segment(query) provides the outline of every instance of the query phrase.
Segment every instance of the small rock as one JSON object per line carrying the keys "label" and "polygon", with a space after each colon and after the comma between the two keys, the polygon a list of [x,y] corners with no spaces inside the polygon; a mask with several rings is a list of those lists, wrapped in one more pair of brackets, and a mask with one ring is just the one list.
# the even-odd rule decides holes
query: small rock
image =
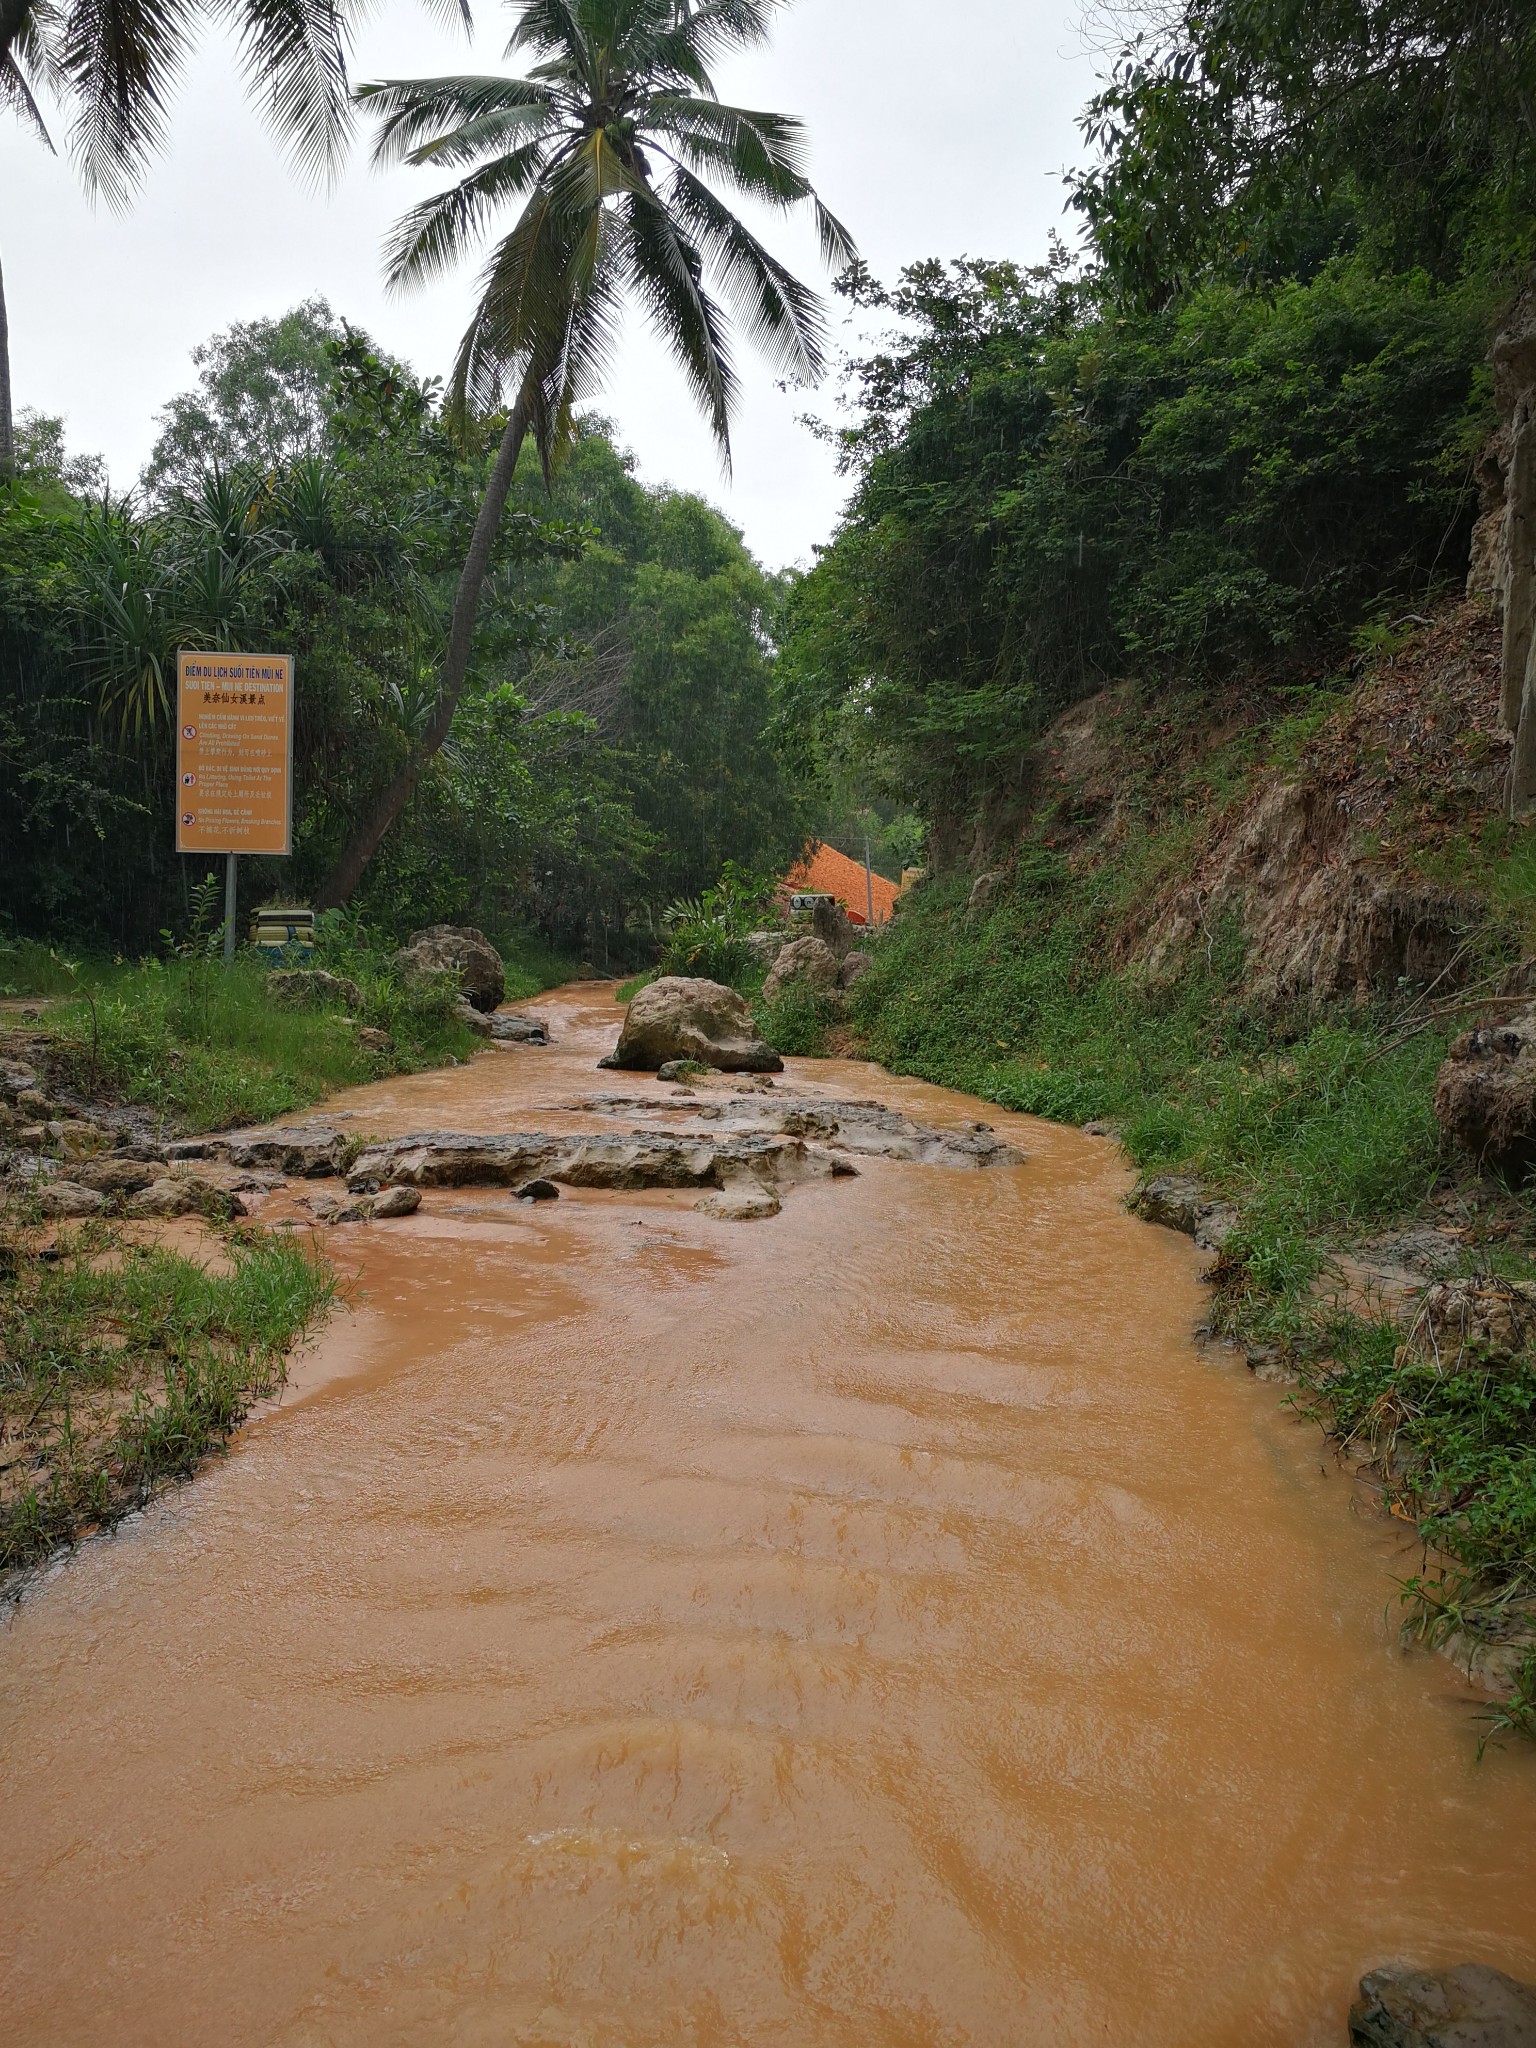
{"label": "small rock", "polygon": [[454,1005],[454,1015],[457,1020],[476,1035],[489,1040],[494,1034],[492,1019],[462,996]]}
{"label": "small rock", "polygon": [[549,1042],[548,1030],[542,1020],[511,1012],[496,1012],[490,1019],[492,1039],[500,1042],[523,1043],[544,1045]]}
{"label": "small rock", "polygon": [[88,1158],[108,1149],[112,1141],[111,1134],[89,1121],[73,1119],[62,1120],[60,1131],[60,1141],[65,1153],[74,1158]]}
{"label": "small rock", "polygon": [[0,1060],[0,1097],[15,1103],[23,1093],[39,1089],[39,1077],[32,1068],[22,1063],[8,1060]]}
{"label": "small rock", "polygon": [[376,1195],[368,1198],[370,1214],[375,1221],[412,1215],[420,1208],[421,1198],[419,1190],[401,1185],[393,1185],[382,1190]]}
{"label": "small rock", "polygon": [[776,1216],[782,1207],[779,1198],[766,1188],[754,1183],[732,1183],[721,1189],[706,1194],[695,1204],[696,1212],[724,1220],[756,1220]]}
{"label": "small rock", "polygon": [[1118,1135],[1115,1126],[1103,1120],[1096,1119],[1085,1123],[1082,1127],[1084,1134],[1094,1137],[1114,1138]]}
{"label": "small rock", "polygon": [[188,1182],[167,1177],[155,1181],[129,1197],[125,1211],[130,1218],[167,1220],[191,1213],[199,1206],[192,1186]]}
{"label": "small rock", "polygon": [[393,1043],[389,1033],[383,1030],[371,1027],[364,1027],[358,1033],[358,1044],[363,1050],[379,1053],[391,1052]]}
{"label": "small rock", "polygon": [[560,1191],[555,1183],[545,1178],[533,1178],[514,1189],[517,1199],[537,1202],[555,1200],[559,1198]]}
{"label": "small rock", "polygon": [[132,1195],[149,1186],[161,1176],[159,1166],[150,1163],[123,1158],[93,1161],[79,1168],[76,1177],[80,1184],[98,1191],[105,1196]]}
{"label": "small rock", "polygon": [[1491,1967],[1467,1963],[1435,1974],[1398,1963],[1371,1971],[1360,1980],[1361,1999],[1349,2009],[1349,2039],[1354,2048],[1536,2048],[1536,1990]]}
{"label": "small rock", "polygon": [[1193,1234],[1197,1247],[1205,1250],[1220,1251],[1236,1227],[1239,1219],[1237,1210],[1231,1204],[1209,1203],[1204,1206],[1196,1224]]}
{"label": "small rock", "polygon": [[15,1142],[18,1147],[33,1151],[43,1151],[50,1142],[50,1135],[46,1124],[32,1123],[20,1126],[15,1133]]}
{"label": "small rock", "polygon": [[699,1062],[687,1059],[665,1061],[657,1070],[657,1079],[670,1083],[685,1083],[693,1078],[707,1078],[714,1070]]}
{"label": "small rock", "polygon": [[34,1085],[20,1090],[14,1098],[17,1115],[36,1121],[49,1119],[54,1113],[53,1105],[44,1092]]}
{"label": "small rock", "polygon": [[95,1190],[71,1181],[57,1179],[38,1190],[37,1200],[44,1215],[59,1219],[80,1219],[98,1214],[105,1206],[105,1197]]}
{"label": "small rock", "polygon": [[838,971],[838,986],[845,990],[851,988],[869,969],[874,964],[869,954],[858,951],[850,951],[842,962]]}
{"label": "small rock", "polygon": [[1133,1197],[1131,1205],[1144,1219],[1193,1236],[1204,1212],[1209,1205],[1198,1183],[1182,1176],[1157,1176]]}

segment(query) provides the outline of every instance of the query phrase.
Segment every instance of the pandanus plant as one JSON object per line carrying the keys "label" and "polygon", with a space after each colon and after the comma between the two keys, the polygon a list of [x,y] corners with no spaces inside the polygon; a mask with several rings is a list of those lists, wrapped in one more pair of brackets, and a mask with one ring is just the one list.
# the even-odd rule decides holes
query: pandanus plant
{"label": "pandanus plant", "polygon": [[739,388],[730,333],[732,319],[786,377],[813,383],[824,371],[825,321],[820,299],[767,250],[721,193],[781,210],[812,209],[825,262],[838,271],[857,260],[850,236],[821,202],[807,177],[804,129],[794,118],[722,104],[710,76],[713,63],[766,40],[780,0],[512,0],[516,21],[508,52],[531,60],[524,75],[446,77],[365,85],[357,96],[380,120],[374,158],[461,174],[399,221],[387,251],[388,280],[395,289],[430,282],[477,246],[503,207],[519,209],[491,252],[449,386],[449,413],[461,427],[506,413],[453,606],[436,707],[402,766],[355,830],[317,898],[322,907],[344,903],[447,735],[469,671],[478,603],[523,445],[531,436],[547,476],[571,436],[573,408],[601,388],[626,294],[637,301],[674,354],[728,464],[730,423]]}

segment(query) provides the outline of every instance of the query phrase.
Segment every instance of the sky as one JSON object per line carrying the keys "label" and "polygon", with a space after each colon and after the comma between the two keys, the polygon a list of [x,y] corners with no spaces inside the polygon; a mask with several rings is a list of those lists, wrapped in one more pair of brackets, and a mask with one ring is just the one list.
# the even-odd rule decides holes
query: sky
{"label": "sky", "polygon": [[[245,95],[230,42],[210,34],[187,70],[174,110],[171,146],[155,163],[126,215],[87,204],[63,147],[55,159],[18,123],[0,116],[0,252],[10,319],[15,405],[65,416],[70,450],[104,454],[116,488],[132,484],[155,439],[157,410],[195,380],[191,348],[232,321],[275,314],[316,293],[422,374],[446,374],[469,311],[476,263],[419,293],[386,295],[378,253],[390,221],[432,187],[425,171],[372,171],[362,130],[347,171],[330,191],[301,183]],[[809,129],[812,177],[879,277],[934,254],[1042,260],[1052,227],[1073,235],[1060,174],[1080,153],[1074,118],[1092,91],[1099,60],[1083,51],[1077,0],[796,0],[770,45],[719,71],[723,98],[798,115]],[[830,414],[835,390],[781,392],[769,368],[742,346],[744,399],[733,433],[733,474],[725,478],[713,442],[664,350],[636,317],[628,322],[603,406],[646,481],[696,490],[723,509],[770,568],[806,562],[831,533],[847,490],[830,449],[799,422],[808,409]],[[355,80],[496,69],[508,28],[507,9],[480,2],[473,50],[425,6],[382,0],[357,38]],[[810,227],[776,218],[766,231],[772,247],[805,277],[821,277]],[[844,349],[858,345],[841,300],[833,302],[834,337]]]}

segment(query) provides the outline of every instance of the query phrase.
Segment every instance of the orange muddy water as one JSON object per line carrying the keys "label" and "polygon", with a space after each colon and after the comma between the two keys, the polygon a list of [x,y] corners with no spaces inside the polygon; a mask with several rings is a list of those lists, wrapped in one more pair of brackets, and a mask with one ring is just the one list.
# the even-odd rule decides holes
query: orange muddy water
{"label": "orange muddy water", "polygon": [[[1536,1756],[1519,1748],[1474,1764],[1473,1698],[1443,1661],[1395,1647],[1391,1576],[1413,1560],[1268,1388],[1190,1341],[1203,1304],[1192,1247],[1121,1210],[1127,1175],[1113,1146],[855,1065],[795,1063],[795,1087],[880,1098],[940,1125],[986,1115],[1030,1154],[1023,1167],[968,1171],[861,1160],[859,1178],[794,1187],[773,1221],[727,1224],[691,1214],[691,1195],[573,1194],[535,1209],[494,1191],[435,1190],[415,1218],[325,1234],[357,1297],[303,1358],[287,1396],[196,1481],[53,1575],[0,1631],[0,2010],[6,2039],[31,2044],[464,2044],[464,2048],[1059,2048],[1340,2044],[1353,1978],[1381,1959],[1480,1960],[1536,1976]],[[593,1074],[619,1018],[606,989],[550,997],[551,1049],[489,1048],[466,1068],[363,1089],[337,1103],[362,1132],[547,1127],[596,1086],[670,1097],[654,1079]]]}

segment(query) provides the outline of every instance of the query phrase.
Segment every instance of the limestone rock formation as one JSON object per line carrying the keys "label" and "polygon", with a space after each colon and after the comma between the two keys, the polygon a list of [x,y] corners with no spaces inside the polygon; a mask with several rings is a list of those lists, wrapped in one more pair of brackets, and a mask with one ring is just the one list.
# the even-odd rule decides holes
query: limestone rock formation
{"label": "limestone rock formation", "polygon": [[41,1187],[37,1194],[37,1202],[44,1216],[54,1219],[82,1219],[100,1213],[105,1206],[105,1197],[99,1192],[72,1181],[56,1180]]}
{"label": "limestone rock formation", "polygon": [[577,1187],[632,1191],[650,1188],[723,1188],[730,1182],[751,1179],[764,1186],[776,1186],[853,1171],[795,1138],[760,1134],[656,1135],[645,1133],[477,1133],[427,1132],[400,1138],[364,1151],[354,1162],[347,1184],[356,1192],[368,1192],[381,1185],[432,1186],[502,1186],[520,1190],[535,1178]]}
{"label": "limestone rock formation", "polygon": [[665,976],[640,989],[630,1003],[617,1046],[601,1067],[654,1071],[673,1060],[693,1060],[724,1072],[781,1072],[780,1056],[756,1035],[750,1011],[741,997],[733,990],[707,979]]}
{"label": "limestone rock formation", "polygon": [[[224,1151],[232,1165],[243,1168],[264,1168],[295,1177],[327,1177],[340,1173],[347,1142],[343,1132],[334,1125],[308,1124],[241,1131],[227,1140],[202,1140],[202,1156],[210,1156],[216,1151]],[[187,1147],[167,1148],[175,1156],[197,1156]]]}
{"label": "limestone rock formation", "polygon": [[408,945],[395,955],[396,966],[407,977],[446,972],[455,975],[460,992],[477,1011],[488,1013],[496,1009],[505,998],[505,973],[501,957],[480,929],[436,924],[411,934]]}
{"label": "limestone rock formation", "polygon": [[1353,2048],[1536,2048],[1536,1990],[1491,1967],[1466,1963],[1443,1972],[1426,1972],[1399,1962],[1372,1971],[1360,1980],[1360,1999],[1349,2011],[1349,2037]]}
{"label": "limestone rock formation", "polygon": [[362,1004],[362,992],[353,980],[317,968],[270,971],[264,979],[268,999],[278,1007],[303,1009],[333,1002],[353,1011]]}
{"label": "limestone rock formation", "polygon": [[1476,1027],[1453,1041],[1437,1079],[1433,1108],[1445,1136],[1478,1158],[1502,1163],[1527,1164],[1536,1153],[1536,1004],[1499,1024]]}
{"label": "limestone rock formation", "polygon": [[793,985],[821,994],[838,986],[840,958],[825,941],[815,935],[791,940],[781,949],[765,981],[763,993],[766,1002],[775,1002]]}

